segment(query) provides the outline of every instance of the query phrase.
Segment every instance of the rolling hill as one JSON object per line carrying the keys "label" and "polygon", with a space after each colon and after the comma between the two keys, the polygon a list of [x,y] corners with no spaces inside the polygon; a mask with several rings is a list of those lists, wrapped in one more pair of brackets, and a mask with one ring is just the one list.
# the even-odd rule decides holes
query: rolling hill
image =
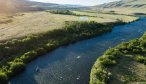
{"label": "rolling hill", "polygon": [[146,0],[120,0],[122,1],[117,1],[103,4],[95,6],[92,7],[93,10],[95,10],[99,9],[103,11],[107,11],[123,14],[135,14],[139,13],[143,14],[141,13],[146,14],[146,10],[145,12],[146,8]]}
{"label": "rolling hill", "polygon": [[65,5],[61,5],[52,3],[45,3],[32,1],[26,0],[0,0],[0,10],[1,14],[3,11],[4,13],[7,12],[11,12],[26,11],[39,11],[43,10],[58,9],[76,9],[80,6]]}
{"label": "rolling hill", "polygon": [[146,8],[146,0],[122,0],[120,1],[119,1],[108,3],[103,4],[98,6],[98,7],[109,8],[123,7],[128,8],[126,7],[133,8]]}

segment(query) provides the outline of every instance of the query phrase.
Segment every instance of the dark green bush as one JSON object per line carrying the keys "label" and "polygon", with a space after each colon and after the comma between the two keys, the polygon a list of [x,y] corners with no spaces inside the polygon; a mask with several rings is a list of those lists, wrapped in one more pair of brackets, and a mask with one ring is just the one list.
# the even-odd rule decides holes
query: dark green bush
{"label": "dark green bush", "polygon": [[108,79],[108,72],[102,69],[97,69],[96,74],[95,72],[96,78],[97,78],[96,83],[93,84],[106,84],[106,83]]}
{"label": "dark green bush", "polygon": [[47,53],[47,51],[43,48],[39,48],[34,51],[37,52],[38,57],[39,56]]}
{"label": "dark green bush", "polygon": [[53,10],[48,12],[55,14],[59,14],[70,15],[76,15],[76,14],[69,10]]}
{"label": "dark green bush", "polygon": [[107,57],[101,57],[103,58],[99,58],[101,65],[105,67],[109,67],[115,65],[117,62],[114,60],[110,59]]}
{"label": "dark green bush", "polygon": [[8,84],[8,78],[6,74],[0,71],[0,84]]}
{"label": "dark green bush", "polygon": [[146,57],[139,55],[137,55],[137,57],[136,55],[134,59],[139,62],[145,64],[146,64]]}
{"label": "dark green bush", "polygon": [[33,51],[29,51],[31,52],[28,52],[21,56],[20,59],[22,59],[24,63],[28,63],[37,57],[37,52]]}
{"label": "dark green bush", "polygon": [[131,51],[135,54],[143,53],[142,52],[142,48],[138,47],[133,48],[133,51]]}
{"label": "dark green bush", "polygon": [[129,44],[128,42],[124,42],[117,46],[117,47],[120,51],[127,50],[127,48]]}
{"label": "dark green bush", "polygon": [[103,54],[106,55],[111,55],[119,57],[123,55],[123,54],[119,49],[115,48],[112,48],[108,50]]}
{"label": "dark green bush", "polygon": [[116,51],[113,49],[115,48],[111,48],[107,50],[104,54],[105,55],[112,55],[112,52]]}
{"label": "dark green bush", "polygon": [[44,48],[45,50],[46,48],[47,52],[49,52],[56,48],[58,46],[55,44],[49,43],[45,45]]}
{"label": "dark green bush", "polygon": [[146,40],[142,40],[140,44],[141,47],[145,47],[146,49]]}
{"label": "dark green bush", "polygon": [[134,39],[130,41],[128,45],[128,48],[133,48],[135,46],[139,46],[140,44],[140,43],[139,39]]}
{"label": "dark green bush", "polygon": [[19,73],[25,69],[25,64],[22,62],[11,62],[9,63],[10,65],[10,69],[8,69],[12,72],[11,75],[13,76],[17,74],[18,73]]}

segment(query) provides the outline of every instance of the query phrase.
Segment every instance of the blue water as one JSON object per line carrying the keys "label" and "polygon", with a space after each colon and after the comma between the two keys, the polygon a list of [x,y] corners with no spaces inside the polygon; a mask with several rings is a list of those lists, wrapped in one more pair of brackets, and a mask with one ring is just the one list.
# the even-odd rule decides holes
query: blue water
{"label": "blue water", "polygon": [[[103,34],[105,35],[98,36],[94,38],[78,42],[65,47],[61,47],[57,49],[52,52],[45,55],[35,60],[29,64],[27,66],[26,70],[22,73],[18,75],[11,80],[10,79],[10,84],[89,84],[89,81],[90,73],[92,66],[98,57],[102,55],[104,51],[106,51],[108,48],[116,46],[118,44],[119,44],[124,41],[128,41],[132,39],[141,37],[146,30],[146,20],[145,18],[141,18],[140,20],[135,22],[124,25],[114,27],[113,31],[109,33]],[[39,67],[40,71],[38,72],[36,72],[36,67]]]}

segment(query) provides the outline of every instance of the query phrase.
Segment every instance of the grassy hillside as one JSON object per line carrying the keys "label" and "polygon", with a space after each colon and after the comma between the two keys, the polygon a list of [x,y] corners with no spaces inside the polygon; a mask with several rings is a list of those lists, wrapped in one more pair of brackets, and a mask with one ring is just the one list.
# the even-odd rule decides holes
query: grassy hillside
{"label": "grassy hillside", "polygon": [[105,8],[110,8],[123,7],[125,7],[129,8],[127,7],[132,8],[145,8],[146,6],[146,1],[144,0],[120,0],[122,1],[118,1],[109,3],[107,3],[99,6]]}
{"label": "grassy hillside", "polygon": [[126,42],[121,44],[114,48],[112,48],[108,50],[104,53],[104,55],[97,59],[97,60],[93,66],[92,69],[90,76],[90,84],[138,84],[136,83],[145,84],[146,82],[146,72],[145,74],[146,66],[146,32],[140,39],[136,39],[129,41],[131,42]]}
{"label": "grassy hillside", "polygon": [[140,13],[144,13],[145,15],[146,11],[145,12],[146,8],[146,1],[144,0],[120,0],[122,1],[118,1],[104,4],[98,6],[92,7],[94,10],[101,10],[105,12],[109,12],[121,14],[131,14]]}
{"label": "grassy hillside", "polygon": [[0,13],[12,13],[17,12],[32,11],[41,11],[45,10],[60,9],[77,9],[81,6],[64,5],[62,5],[50,3],[46,3],[38,2],[27,0],[0,0]]}
{"label": "grassy hillside", "polygon": [[1,0],[0,3],[0,13],[11,13],[23,11],[29,11],[42,10],[42,9],[43,8],[37,7],[33,4],[31,3],[34,3],[26,0]]}

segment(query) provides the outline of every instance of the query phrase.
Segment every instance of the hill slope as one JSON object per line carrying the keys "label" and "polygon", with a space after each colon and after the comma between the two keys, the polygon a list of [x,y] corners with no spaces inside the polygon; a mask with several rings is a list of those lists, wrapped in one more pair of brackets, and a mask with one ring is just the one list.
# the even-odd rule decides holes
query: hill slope
{"label": "hill slope", "polygon": [[45,3],[37,2],[26,0],[0,0],[0,12],[11,12],[26,11],[36,11],[37,9],[37,11],[49,9],[76,9],[77,7],[62,5],[49,3]]}
{"label": "hill slope", "polygon": [[146,6],[146,0],[120,0],[122,1],[118,1],[104,4],[97,6],[100,7],[98,6],[105,8],[110,8],[123,7],[137,8],[145,8]]}
{"label": "hill slope", "polygon": [[129,14],[142,13],[146,13],[145,9],[146,11],[146,0],[120,0],[122,1],[118,1],[107,3],[100,5],[92,7],[93,10],[98,9],[102,10],[101,9],[103,10],[101,11],[111,11],[116,13],[125,14]]}

